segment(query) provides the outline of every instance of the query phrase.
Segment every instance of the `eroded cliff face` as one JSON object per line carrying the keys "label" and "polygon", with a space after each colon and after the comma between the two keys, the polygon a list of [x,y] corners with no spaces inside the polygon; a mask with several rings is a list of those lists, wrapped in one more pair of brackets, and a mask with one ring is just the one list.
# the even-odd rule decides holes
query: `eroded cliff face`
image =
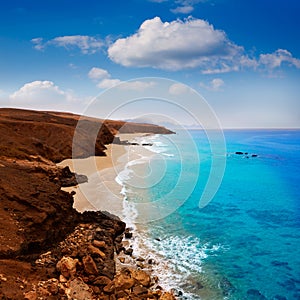
{"label": "eroded cliff face", "polygon": [[[68,186],[76,184],[75,174],[66,169],[58,168],[55,163],[72,157],[72,147],[74,131],[80,116],[66,113],[43,112],[13,109],[0,109],[0,299],[24,299],[24,293],[32,288],[32,284],[57,276],[57,270],[46,265],[38,266],[34,263],[40,254],[50,249],[57,249],[59,243],[63,241],[67,235],[72,233],[77,225],[86,223],[95,224],[102,230],[104,238],[111,243],[108,248],[112,254],[114,247],[115,239],[125,230],[125,224],[116,218],[97,212],[80,214],[72,208],[73,204],[73,196],[61,190],[61,186]],[[115,134],[122,127],[124,132],[150,132],[149,126],[134,124],[126,128],[123,122],[98,120],[90,118],[86,118],[75,141],[79,143],[77,157],[85,157],[91,155],[105,155],[105,145],[112,142]],[[96,131],[96,144],[91,142],[89,137],[91,128]],[[163,129],[153,126],[152,133],[172,133]],[[114,266],[113,255],[110,254],[106,265]],[[114,267],[110,267],[106,275],[112,279],[114,272]],[[55,259],[60,259],[62,255],[57,253]],[[86,180],[83,175],[80,180]]]}

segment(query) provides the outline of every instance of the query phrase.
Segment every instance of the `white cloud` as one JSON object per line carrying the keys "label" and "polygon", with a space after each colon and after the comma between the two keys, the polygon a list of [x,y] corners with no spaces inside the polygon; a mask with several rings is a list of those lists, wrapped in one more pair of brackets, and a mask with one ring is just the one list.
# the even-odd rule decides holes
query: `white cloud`
{"label": "white cloud", "polygon": [[259,64],[268,68],[269,69],[273,69],[277,68],[281,66],[285,63],[290,66],[295,66],[296,68],[300,68],[300,59],[294,58],[290,52],[286,50],[282,49],[279,49],[274,52],[270,54],[261,54],[259,58]]}
{"label": "white cloud", "polygon": [[185,85],[180,83],[176,83],[172,85],[171,85],[169,89],[169,93],[172,95],[181,95],[186,93],[190,91],[190,89]]}
{"label": "white cloud", "polygon": [[105,78],[101,80],[97,85],[97,87],[101,88],[102,89],[108,89],[113,87],[121,83],[121,80],[117,79],[116,79]]}
{"label": "white cloud", "polygon": [[72,102],[77,100],[72,91],[64,91],[61,89],[51,81],[34,81],[29,83],[24,84],[21,88],[10,95],[9,97],[13,104],[18,104],[29,105],[38,104],[42,106],[47,105],[52,105],[65,102]]}
{"label": "white cloud", "polygon": [[110,76],[109,72],[107,70],[95,67],[93,67],[89,72],[88,74],[89,78],[97,80],[95,79],[98,79],[109,78]]}
{"label": "white cloud", "polygon": [[44,38],[35,38],[30,41],[34,44],[34,48],[38,50],[42,50],[51,45],[58,47],[63,47],[67,49],[68,50],[76,48],[79,48],[83,54],[92,54],[98,52],[104,45],[103,41],[101,39],[94,37],[90,36],[78,35],[75,35],[71,36],[64,36],[56,37],[50,40],[44,42]]}
{"label": "white cloud", "polygon": [[122,89],[140,91],[142,91],[153,86],[155,84],[154,82],[140,81],[123,81],[119,79],[115,78],[111,78],[111,75],[107,70],[95,67],[94,67],[89,71],[88,76],[92,79],[98,81],[97,86],[98,87],[102,89],[108,89],[118,85],[121,84],[120,87]]}
{"label": "white cloud", "polygon": [[218,78],[216,78],[212,80],[208,83],[210,84],[205,84],[201,82],[198,84],[202,87],[208,90],[213,91],[219,91],[223,90],[221,89],[225,84],[225,83],[222,79]]}
{"label": "white cloud", "polygon": [[132,90],[139,91],[143,91],[154,86],[155,84],[155,82],[151,81],[150,82],[142,81],[128,81],[126,82],[122,82],[122,86],[121,84],[120,87],[121,89]]}
{"label": "white cloud", "polygon": [[42,50],[44,49],[43,38],[35,38],[30,41],[34,44],[34,48],[37,50]]}
{"label": "white cloud", "polygon": [[170,11],[175,14],[187,14],[191,13],[194,9],[194,7],[190,5],[186,5],[188,6],[179,6],[174,9],[171,9]]}
{"label": "white cloud", "polygon": [[169,70],[176,70],[199,67],[203,69],[214,69],[219,68],[220,64],[225,63],[232,65],[241,55],[243,48],[236,45],[229,40],[223,31],[214,29],[212,25],[205,21],[200,19],[189,18],[183,21],[179,20],[163,23],[159,17],[144,21],[137,33],[125,38],[118,39],[108,48],[108,53],[111,60],[124,66],[147,67],[151,67]]}

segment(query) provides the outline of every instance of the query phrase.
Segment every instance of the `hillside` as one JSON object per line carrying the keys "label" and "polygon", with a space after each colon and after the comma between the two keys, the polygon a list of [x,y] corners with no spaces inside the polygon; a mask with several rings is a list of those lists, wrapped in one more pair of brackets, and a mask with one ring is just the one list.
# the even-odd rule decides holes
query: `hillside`
{"label": "hillside", "polygon": [[[97,225],[111,228],[106,233],[108,240],[112,241],[125,230],[125,223],[98,212],[90,214],[80,214],[73,209],[73,196],[61,190],[62,186],[76,185],[75,175],[67,168],[63,169],[57,167],[55,163],[72,157],[72,151],[73,135],[80,116],[67,113],[34,111],[2,108],[0,112],[0,251],[0,299],[23,299],[23,294],[30,285],[38,280],[46,279],[54,274],[55,270],[36,267],[33,262],[44,251],[52,249],[70,233],[72,233],[77,224],[97,221]],[[92,118],[84,118],[88,128],[101,128],[97,135],[96,145],[91,144],[89,137],[90,132],[82,126],[79,138],[80,152],[77,157],[92,155],[105,155],[105,145],[111,143],[119,129],[123,132],[137,132],[170,133],[167,129],[153,125],[126,123],[119,121],[105,121]],[[20,289],[20,283],[17,278],[24,278],[29,284]],[[82,181],[86,180],[85,176],[81,176]]]}

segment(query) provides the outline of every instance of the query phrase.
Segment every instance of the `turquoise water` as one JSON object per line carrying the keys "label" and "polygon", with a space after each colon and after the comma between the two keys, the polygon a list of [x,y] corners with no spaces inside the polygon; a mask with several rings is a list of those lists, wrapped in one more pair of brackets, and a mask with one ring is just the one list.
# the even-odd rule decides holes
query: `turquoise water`
{"label": "turquoise water", "polygon": [[[168,193],[174,197],[170,190],[177,188],[176,194],[184,193],[185,188],[190,188],[188,180],[196,176],[197,182],[193,191],[183,204],[165,218],[147,224],[147,247],[152,249],[168,267],[168,275],[164,277],[168,282],[167,287],[175,287],[183,299],[282,299],[300,299],[300,180],[300,131],[292,130],[229,130],[224,132],[227,150],[226,157],[226,169],[221,186],[212,201],[205,207],[200,209],[198,204],[210,171],[212,155],[204,131],[189,131],[201,161],[195,160],[195,149],[191,147],[181,147],[179,152],[177,145],[184,145],[187,136],[179,131],[171,137],[157,136],[148,138],[154,143],[152,150],[162,153],[151,162],[154,177],[156,168],[164,167],[164,176],[156,183],[143,190],[131,186],[127,197],[128,202],[155,201]],[[183,180],[178,181],[177,174],[185,173]],[[172,205],[172,199],[166,199],[167,206]],[[248,154],[237,155],[236,150]],[[184,169],[180,157],[185,159]],[[178,205],[174,198],[174,205]],[[129,180],[126,184],[130,186]]]}

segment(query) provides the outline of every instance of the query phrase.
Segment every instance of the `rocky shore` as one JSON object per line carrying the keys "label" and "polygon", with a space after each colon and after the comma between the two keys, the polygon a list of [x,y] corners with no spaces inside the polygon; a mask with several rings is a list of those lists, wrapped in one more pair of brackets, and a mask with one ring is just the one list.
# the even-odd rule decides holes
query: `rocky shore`
{"label": "rocky shore", "polygon": [[[105,299],[175,299],[171,293],[163,292],[157,284],[158,278],[142,270],[141,266],[122,267],[116,274],[115,265],[115,255],[122,252],[132,256],[132,252],[124,247],[123,238],[124,223],[116,219],[112,219],[98,212],[97,219],[92,222],[79,224],[71,234],[59,244],[56,248],[41,255],[35,260],[34,264],[36,268],[45,268],[52,273],[53,277],[46,280],[42,280],[32,285],[32,289],[24,294],[25,299],[31,300],[36,299],[75,299],[80,300]],[[90,220],[94,218],[94,214],[84,214],[84,219],[86,218]]]}
{"label": "rocky shore", "polygon": [[[131,251],[124,246],[122,240],[126,224],[113,216],[99,212],[78,213],[73,207],[73,195],[61,190],[61,187],[76,185],[78,179],[83,182],[88,179],[84,176],[77,177],[67,168],[58,168],[55,163],[72,157],[72,139],[79,116],[71,114],[31,111],[12,109],[0,109],[0,282],[0,299],[126,299],[173,299],[173,295],[161,291],[154,278],[142,270],[141,265],[122,268],[116,275],[115,256],[119,253],[131,255]],[[96,145],[91,146],[83,131],[81,144],[85,154],[87,149],[99,155],[105,155],[105,144],[111,143],[120,128],[131,132],[172,133],[163,127],[136,124],[123,126],[125,122],[111,121],[104,121],[86,118],[92,125],[101,122],[102,126],[97,137]]]}

